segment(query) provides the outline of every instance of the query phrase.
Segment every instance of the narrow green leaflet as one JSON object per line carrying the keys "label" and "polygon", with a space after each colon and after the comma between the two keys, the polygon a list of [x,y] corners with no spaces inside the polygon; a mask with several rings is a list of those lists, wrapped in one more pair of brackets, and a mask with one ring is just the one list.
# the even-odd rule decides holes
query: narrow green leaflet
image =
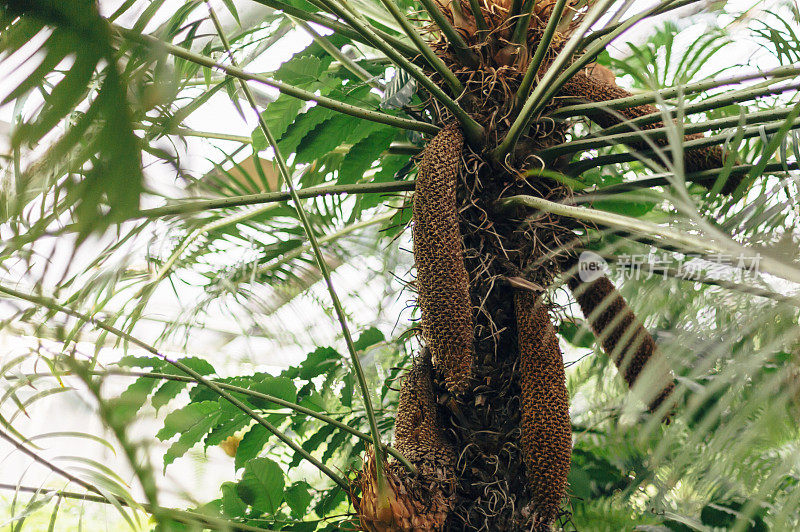
{"label": "narrow green leaflet", "polygon": [[310,492],[312,488],[307,482],[301,481],[292,484],[284,493],[284,499],[290,508],[292,517],[300,519],[305,516],[308,508],[313,498]]}
{"label": "narrow green leaflet", "polygon": [[141,377],[128,386],[128,387],[119,397],[112,399],[112,407],[110,410],[116,418],[115,423],[122,425],[133,420],[137,413],[145,404],[149,396],[155,389],[159,382],[159,380]]}
{"label": "narrow green leaflet", "polygon": [[[301,444],[302,448],[310,453],[318,449],[331,435],[335,433],[336,429],[333,425],[323,425],[317,432]],[[304,459],[299,454],[295,453],[291,462],[290,462],[289,467],[293,467],[299,464]]]}
{"label": "narrow green leaflet", "polygon": [[595,338],[586,324],[581,321],[571,321],[563,320],[558,327],[558,333],[566,340],[574,346],[588,348],[594,346]]}
{"label": "narrow green leaflet", "polygon": [[329,120],[338,115],[335,111],[319,106],[314,106],[306,112],[299,115],[288,127],[283,138],[279,141],[278,145],[282,153],[287,155],[296,152],[298,148],[307,136],[321,124]]}
{"label": "narrow green leaflet", "polygon": [[237,486],[237,491],[241,499],[258,511],[268,514],[273,514],[278,508],[282,502],[285,482],[281,467],[275,462],[267,458],[258,458],[247,462],[242,479]]}
{"label": "narrow green leaflet", "polygon": [[321,154],[327,154],[332,151],[350,137],[352,131],[357,130],[364,122],[355,118],[339,114],[324,122],[312,130],[303,140],[303,142],[299,145],[294,163],[309,163],[319,158]]}
{"label": "narrow green leaflet", "polygon": [[164,455],[164,469],[177,458],[181,457],[207,434],[217,421],[219,413],[219,407],[217,402],[205,402],[192,403],[181,409],[172,412],[165,417],[163,427],[155,436],[162,441],[166,441],[179,434],[179,438],[171,446]]}
{"label": "narrow green leaflet", "polygon": [[[38,87],[42,89],[54,83],[41,108],[20,123],[13,132],[12,143],[17,148],[34,147],[61,123],[66,131],[48,145],[47,152],[24,171],[14,192],[18,195],[16,205],[23,207],[39,193],[57,184],[65,174],[72,173],[80,178],[59,184],[66,192],[62,197],[66,207],[71,208],[79,234],[83,237],[116,221],[128,218],[138,211],[143,185],[140,142],[133,132],[132,114],[128,99],[128,81],[119,70],[109,25],[99,14],[96,2],[85,0],[60,1],[54,0],[21,1],[10,0],[0,4],[0,52],[7,53],[6,59],[17,60],[13,52],[39,32],[50,31],[51,35],[41,46],[42,61],[34,72],[13,89],[3,103],[20,97]],[[59,78],[56,68],[67,55],[73,59],[65,74]],[[3,216],[14,215],[14,211],[5,211]],[[87,101],[83,111],[77,111]]]}
{"label": "narrow green leaflet", "polygon": [[349,150],[339,169],[339,176],[337,180],[337,184],[346,184],[355,183],[364,179],[364,174],[390,145],[397,135],[397,132],[389,128],[373,133],[359,141]]}
{"label": "narrow green leaflet", "polygon": [[[253,420],[247,415],[238,410],[235,412],[225,412],[224,405],[219,420],[220,422],[215,426],[209,432],[203,443],[206,448],[222,443],[223,441],[248,425]],[[236,408],[231,405],[230,411]]]}
{"label": "narrow green leaflet", "polygon": [[378,343],[385,341],[385,336],[377,327],[369,327],[361,333],[354,343],[355,349],[359,351],[366,349]]}
{"label": "narrow green leaflet", "polygon": [[[291,379],[284,377],[275,377],[267,375],[263,377],[257,382],[247,387],[254,391],[265,393],[287,401],[294,402],[297,397],[297,391],[294,383]],[[277,406],[268,401],[263,401],[252,397],[248,399],[254,406],[262,408],[274,408]]]}
{"label": "narrow green leaflet", "polygon": [[[174,398],[182,391],[192,384],[188,382],[174,381],[165,381],[152,396],[151,403],[154,408],[158,410]],[[205,360],[197,357],[186,357],[179,359],[182,363],[204,376],[215,373],[213,366]],[[160,372],[175,375],[184,375],[184,373],[171,365],[166,365]]]}
{"label": "narrow green leaflet", "polygon": [[237,9],[233,0],[222,0],[228,10],[234,18],[236,20],[237,24],[241,24],[238,13]]}
{"label": "narrow green leaflet", "polygon": [[282,65],[275,74],[275,78],[281,81],[303,88],[311,86],[318,83],[321,75],[327,68],[329,62],[323,62],[320,58],[313,55],[308,55],[300,54]]}
{"label": "narrow green leaflet", "polygon": [[[335,82],[323,75],[332,60],[329,56],[324,56],[324,51],[314,43],[302,52],[283,64],[275,73],[274,77],[279,80],[307,90],[320,90],[323,95],[327,95],[335,86]],[[285,95],[280,95],[275,101],[269,104],[262,114],[270,130],[276,139],[281,139],[286,132],[288,128],[305,104],[302,100]],[[261,129],[257,127],[252,131],[253,148],[256,152],[266,149],[268,145]]]}
{"label": "narrow green leaflet", "polygon": [[329,463],[335,453],[340,452],[345,447],[346,443],[352,440],[352,435],[342,430],[334,432],[334,433],[328,442],[325,451],[323,452],[322,459],[323,463]]}
{"label": "narrow green leaflet", "polygon": [[[269,104],[266,109],[262,114],[270,130],[277,137],[284,134],[296,115],[303,108],[303,101],[286,95],[280,95],[277,100]],[[262,151],[268,147],[267,141],[260,129],[256,128],[252,133],[253,150],[256,152]]]}
{"label": "narrow green leaflet", "polygon": [[226,516],[236,518],[245,516],[247,511],[247,505],[244,503],[237,490],[237,484],[232,482],[226,482],[221,485],[222,499],[221,497],[222,510]]}
{"label": "narrow green leaflet", "polygon": [[300,364],[299,369],[291,368],[284,372],[290,377],[296,376],[304,379],[310,379],[317,376],[330,373],[332,369],[341,366],[342,357],[335,349],[328,347],[319,347],[308,355],[306,359]]}
{"label": "narrow green leaflet", "polygon": [[234,465],[237,470],[245,466],[251,460],[256,458],[266,444],[271,435],[262,425],[254,425],[250,430],[245,433],[237,449]]}

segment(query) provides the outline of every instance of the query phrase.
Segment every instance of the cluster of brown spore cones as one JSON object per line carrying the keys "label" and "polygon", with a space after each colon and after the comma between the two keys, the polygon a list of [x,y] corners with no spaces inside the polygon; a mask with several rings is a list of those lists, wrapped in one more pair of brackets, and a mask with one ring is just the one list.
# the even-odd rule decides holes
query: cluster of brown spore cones
{"label": "cluster of brown spore cones", "polygon": [[[564,141],[572,124],[546,119],[564,97],[597,102],[630,96],[604,71],[585,69],[574,76],[523,135],[509,158],[497,162],[489,156],[515,119],[513,97],[552,12],[554,1],[539,1],[533,11],[526,42],[519,46],[509,41],[515,22],[506,18],[510,5],[478,0],[490,32],[478,32],[468,4],[439,6],[473,51],[478,63],[463,65],[444,38],[430,44],[466,88],[464,94],[452,95],[485,130],[485,147],[467,145],[454,117],[431,100],[424,109],[443,129],[427,143],[420,160],[414,197],[412,230],[423,349],[402,381],[393,445],[418,469],[415,475],[396,462],[387,464],[385,500],[381,502],[375,474],[375,454],[369,454],[353,497],[362,529],[371,531],[508,530],[551,530],[568,519],[568,485],[572,440],[564,365],[544,288],[558,281],[569,287],[600,344],[632,388],[648,373],[648,387],[638,395],[652,411],[668,420],[674,378],[651,337],[607,277],[584,281],[575,272],[576,259],[571,249],[576,233],[586,229],[577,222],[544,213],[497,211],[500,198],[524,193],[555,201],[569,200],[572,190],[546,178],[525,176],[539,161],[535,151]],[[568,5],[539,73],[540,78],[582,16]],[[688,172],[722,166],[722,153],[717,147],[687,151],[684,163]],[[645,105],[591,117],[598,125],[605,127],[658,111]]]}

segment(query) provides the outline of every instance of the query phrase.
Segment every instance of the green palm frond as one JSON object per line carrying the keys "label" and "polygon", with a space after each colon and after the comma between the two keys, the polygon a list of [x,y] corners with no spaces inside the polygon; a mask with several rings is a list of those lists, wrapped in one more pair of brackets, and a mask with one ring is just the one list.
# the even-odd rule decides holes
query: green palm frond
{"label": "green palm frond", "polygon": [[[780,530],[800,527],[797,481],[798,333],[797,173],[800,154],[798,8],[788,1],[761,2],[742,12],[735,4],[663,1],[641,9],[629,1],[550,2],[557,16],[541,24],[538,47],[528,50],[525,31],[542,3],[491,4],[500,20],[510,8],[509,37],[496,42],[488,3],[401,0],[273,0],[212,2],[225,24],[200,0],[181,3],[126,1],[112,14],[101,1],[0,1],[0,66],[16,77],[2,103],[14,106],[10,158],[1,162],[0,220],[3,309],[0,335],[35,337],[41,345],[0,361],[0,430],[21,454],[35,454],[86,484],[16,489],[8,523],[15,530],[36,527],[43,512],[55,531],[73,497],[112,505],[131,529],[146,527],[145,513],[155,516],[157,529],[312,530],[356,527],[344,488],[371,441],[389,442],[397,402],[396,383],[416,346],[414,309],[399,310],[413,285],[405,230],[417,152],[447,121],[459,122],[470,140],[464,160],[501,176],[524,149],[530,163],[518,177],[536,191],[503,198],[486,212],[486,224],[569,218],[577,251],[593,251],[607,260],[611,278],[654,336],[677,377],[676,414],[665,427],[630,395],[609,358],[598,353],[587,322],[566,300],[559,280],[544,288],[568,356],[574,445],[571,476],[572,524],[578,530]],[[159,506],[156,470],[233,441],[235,481],[224,482],[215,501],[192,501],[190,512]],[[25,419],[34,409],[77,393],[86,391],[113,440],[75,432],[27,434]],[[634,96],[590,103],[564,97],[559,88],[591,62],[607,67]],[[133,467],[134,481],[95,458],[51,452],[61,437],[111,447]],[[689,148],[723,146],[722,168],[689,172],[682,161]],[[148,436],[166,449],[153,468],[146,447],[129,434],[138,416],[157,425]],[[633,256],[663,259],[663,272],[632,278],[627,269]],[[508,97],[492,117],[479,116],[483,97],[493,99],[492,82]],[[494,64],[507,45],[531,61],[524,67]],[[560,126],[566,134],[538,147],[517,142]],[[714,264],[722,255],[760,261],[758,271]],[[303,361],[269,374],[262,367],[284,355]],[[238,121],[198,126],[202,118],[221,109]],[[536,195],[551,185],[571,190],[562,202]],[[355,396],[358,386],[375,402],[376,420]],[[643,103],[657,106],[629,120],[620,111]],[[108,393],[111,376],[127,382],[122,393]],[[348,358],[364,368],[364,384],[349,371]],[[631,43],[625,30],[635,26],[647,36]],[[334,346],[354,330],[348,353]],[[721,192],[729,181],[742,180],[732,195]],[[129,355],[108,366],[107,353]],[[308,462],[324,473],[306,477]]]}
{"label": "green palm frond", "polygon": [[[648,88],[658,88],[685,84],[719,76],[731,67],[708,69],[703,68],[719,54],[724,53],[725,47],[731,44],[734,36],[720,28],[709,28],[700,36],[689,40],[688,44],[683,44],[679,27],[673,22],[668,22],[647,37],[647,41],[640,45],[628,43],[630,53],[624,58],[607,58],[603,62],[618,72],[630,77],[636,86]],[[697,75],[703,71],[703,76]]]}
{"label": "green palm frond", "polygon": [[[69,125],[37,162],[16,176],[15,196],[4,198],[3,220],[19,212],[31,196],[55,187],[67,196],[64,208],[73,208],[81,235],[127,217],[138,209],[139,194],[143,191],[139,140],[133,135],[125,76],[118,66],[118,54],[112,45],[109,23],[100,16],[93,2],[54,2],[43,0],[35,2],[4,2],[0,7],[3,37],[0,48],[7,56],[6,61],[23,61],[22,55],[41,53],[42,59],[36,69],[3,98],[4,103],[22,98],[38,88],[42,102],[33,119],[19,119],[13,134],[14,150],[31,149],[65,119]],[[78,185],[64,188],[61,179],[64,173],[84,174]],[[29,42],[36,43],[34,50],[25,49]],[[91,95],[85,106],[81,104]]]}

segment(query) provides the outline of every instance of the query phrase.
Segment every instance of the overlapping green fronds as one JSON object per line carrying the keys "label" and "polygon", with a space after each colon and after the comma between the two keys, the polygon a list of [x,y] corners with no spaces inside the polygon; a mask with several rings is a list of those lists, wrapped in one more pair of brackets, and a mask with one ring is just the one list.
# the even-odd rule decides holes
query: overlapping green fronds
{"label": "overlapping green fronds", "polygon": [[[38,62],[34,70],[25,76],[3,99],[3,103],[15,102],[20,112],[22,103],[35,93],[40,107],[32,118],[17,114],[12,141],[18,165],[21,150],[33,148],[45,137],[57,139],[35,161],[14,170],[14,185],[2,199],[2,220],[18,214],[31,197],[56,187],[56,194],[66,196],[59,209],[72,209],[79,230],[83,235],[131,215],[139,207],[139,196],[143,189],[139,139],[133,134],[127,89],[127,76],[118,63],[119,55],[112,45],[109,23],[100,16],[93,2],[54,2],[43,0],[34,2],[4,2],[0,7],[3,34],[0,50],[5,56],[4,64],[17,65],[28,60]],[[64,175],[77,174],[82,177],[70,185],[63,182]]]}
{"label": "overlapping green fronds", "polygon": [[[293,175],[303,208],[359,332],[356,347],[369,379],[382,439],[388,442],[396,396],[391,387],[416,345],[414,340],[385,341],[384,334],[400,335],[404,285],[390,276],[408,277],[405,193],[413,187],[413,156],[437,128],[433,104],[469,118],[470,101],[459,99],[464,73],[417,53],[443,41],[464,69],[475,69],[479,57],[433,2],[258,0],[214,3],[227,18],[223,28],[240,68],[233,70],[200,2],[126,1],[114,13],[89,1],[0,2],[0,67],[17,77],[5,97],[14,120],[10,155],[3,161],[0,267],[7,283],[58,295],[63,304],[84,314],[70,321],[51,309],[2,301],[3,338],[34,337],[43,344],[0,361],[0,429],[14,442],[97,489],[64,483],[0,485],[8,493],[12,529],[36,529],[42,518],[55,531],[72,496],[112,505],[130,527],[149,527],[143,513],[155,515],[159,529],[197,526],[233,530],[354,528],[346,493],[332,478],[306,469],[309,455],[340,480],[356,467],[370,437],[366,413],[353,399],[356,383],[333,344],[337,331],[318,317],[333,315],[320,287],[322,276],[291,201],[255,195],[286,192],[263,131],[252,121],[212,123],[202,117],[219,112],[248,115],[235,78],[250,80],[260,111]],[[635,94],[627,105],[656,104],[656,112],[602,129],[584,121],[562,141],[530,154],[558,169],[526,176],[535,186],[549,178],[572,187],[577,211],[535,200],[529,216],[558,211],[580,222],[578,251],[591,250],[607,259],[613,280],[660,345],[678,379],[673,424],[663,428],[626,392],[607,358],[595,355],[590,329],[573,309],[558,310],[573,406],[572,519],[577,529],[616,530],[650,526],[677,530],[798,528],[798,299],[797,171],[798,167],[798,10],[791,2],[765,2],[744,13],[731,6],[666,1],[610,20],[605,15],[630,2],[601,2],[596,23],[583,25],[553,72],[538,72],[549,47],[543,47],[528,89],[506,108],[531,110],[517,128],[593,118],[607,106],[576,101],[550,106],[567,70],[597,60]],[[214,501],[189,501],[190,513],[154,505],[158,474],[223,449],[230,453],[235,480],[222,483]],[[73,434],[27,434],[27,415],[78,394],[98,409],[95,414],[115,436],[97,439],[79,426]],[[137,467],[129,477],[94,458],[51,452],[61,437],[113,448]],[[688,147],[714,144],[724,146],[724,168],[690,173],[680,162]],[[164,446],[152,469],[144,458],[152,449],[127,433],[142,418],[158,424],[148,437]],[[192,376],[131,342],[142,332],[197,375]],[[312,187],[366,185],[376,188],[315,194]],[[278,370],[265,366],[294,353],[303,359]],[[310,45],[293,26],[303,20],[316,35]],[[647,35],[626,44],[629,34],[617,30],[634,25]],[[629,276],[633,256],[645,262],[639,277]],[[729,179],[742,179],[733,195],[720,193]],[[106,393],[112,379],[124,380],[124,392]],[[565,11],[578,22],[596,2],[573,11]],[[742,66],[742,42],[756,42]],[[656,257],[661,268],[651,273],[644,257]],[[535,9],[536,3],[515,2],[518,12]],[[80,238],[91,252],[73,253]],[[241,405],[216,392],[217,384]],[[546,286],[555,303],[561,291]]]}

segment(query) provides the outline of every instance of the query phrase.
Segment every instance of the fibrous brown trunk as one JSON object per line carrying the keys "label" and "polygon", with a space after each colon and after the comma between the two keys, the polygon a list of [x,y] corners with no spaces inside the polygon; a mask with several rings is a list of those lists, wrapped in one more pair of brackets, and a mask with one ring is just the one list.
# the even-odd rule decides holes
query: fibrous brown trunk
{"label": "fibrous brown trunk", "polygon": [[[454,116],[435,102],[427,101],[425,111],[444,127],[425,147],[419,166],[413,202],[413,235],[421,337],[434,362],[420,355],[403,381],[395,429],[395,446],[420,470],[414,477],[395,462],[387,465],[388,505],[378,502],[373,454],[368,456],[354,500],[364,529],[377,532],[423,530],[517,531],[550,530],[566,519],[571,448],[571,427],[563,361],[548,309],[547,287],[576,260],[571,248],[577,232],[588,229],[578,221],[544,213],[496,210],[500,198],[525,193],[557,202],[570,201],[573,191],[560,180],[527,176],[528,170],[541,167],[535,151],[565,141],[571,124],[546,118],[564,99],[549,103],[521,135],[515,149],[501,161],[492,154],[515,120],[513,99],[555,2],[535,3],[525,44],[509,43],[512,27],[506,16],[510,3],[480,0],[484,17],[493,31],[486,35],[475,32],[475,21],[465,0],[456,18],[446,2],[439,2],[444,12],[461,31],[481,65],[459,63],[460,54],[443,39],[429,44],[465,87],[465,94],[452,94],[485,132],[485,146],[466,146]],[[567,279],[594,330],[629,384],[636,385],[650,368],[665,369],[662,389],[646,402],[654,411],[673,391],[673,374],[662,367],[654,341],[606,278],[583,290],[579,280]],[[590,102],[602,102],[630,96],[613,81],[583,69],[557,94]],[[714,147],[686,151],[684,163],[688,172],[722,166],[722,150]],[[590,117],[603,128],[658,111],[654,106],[644,105]],[[545,72],[569,35],[557,33],[539,71]],[[576,28],[580,14],[558,26],[559,32]],[[449,90],[437,72],[429,71],[432,80]],[[633,140],[629,145],[638,150],[646,144]]]}
{"label": "fibrous brown trunk", "polygon": [[[522,270],[545,249],[560,246],[559,237],[568,230],[536,225],[520,231],[516,219],[495,218],[493,203],[504,190],[526,191],[531,186],[509,174],[498,180],[488,165],[481,166],[480,158],[455,141],[451,127],[446,127],[426,146],[420,165],[414,200],[413,238],[423,339],[435,356],[433,386],[442,433],[458,457],[453,466],[452,506],[442,529],[450,530],[548,530],[563,509],[571,451],[571,433],[563,366],[557,338],[545,306],[539,301],[535,306],[527,293],[516,295],[506,278],[522,274]],[[407,405],[402,401],[407,381],[402,389],[395,434],[397,445],[405,447]],[[558,266],[551,261],[541,270],[524,275],[533,282],[548,285]],[[565,189],[545,187],[538,194],[563,198]],[[464,349],[464,323],[469,323],[468,349]]]}

